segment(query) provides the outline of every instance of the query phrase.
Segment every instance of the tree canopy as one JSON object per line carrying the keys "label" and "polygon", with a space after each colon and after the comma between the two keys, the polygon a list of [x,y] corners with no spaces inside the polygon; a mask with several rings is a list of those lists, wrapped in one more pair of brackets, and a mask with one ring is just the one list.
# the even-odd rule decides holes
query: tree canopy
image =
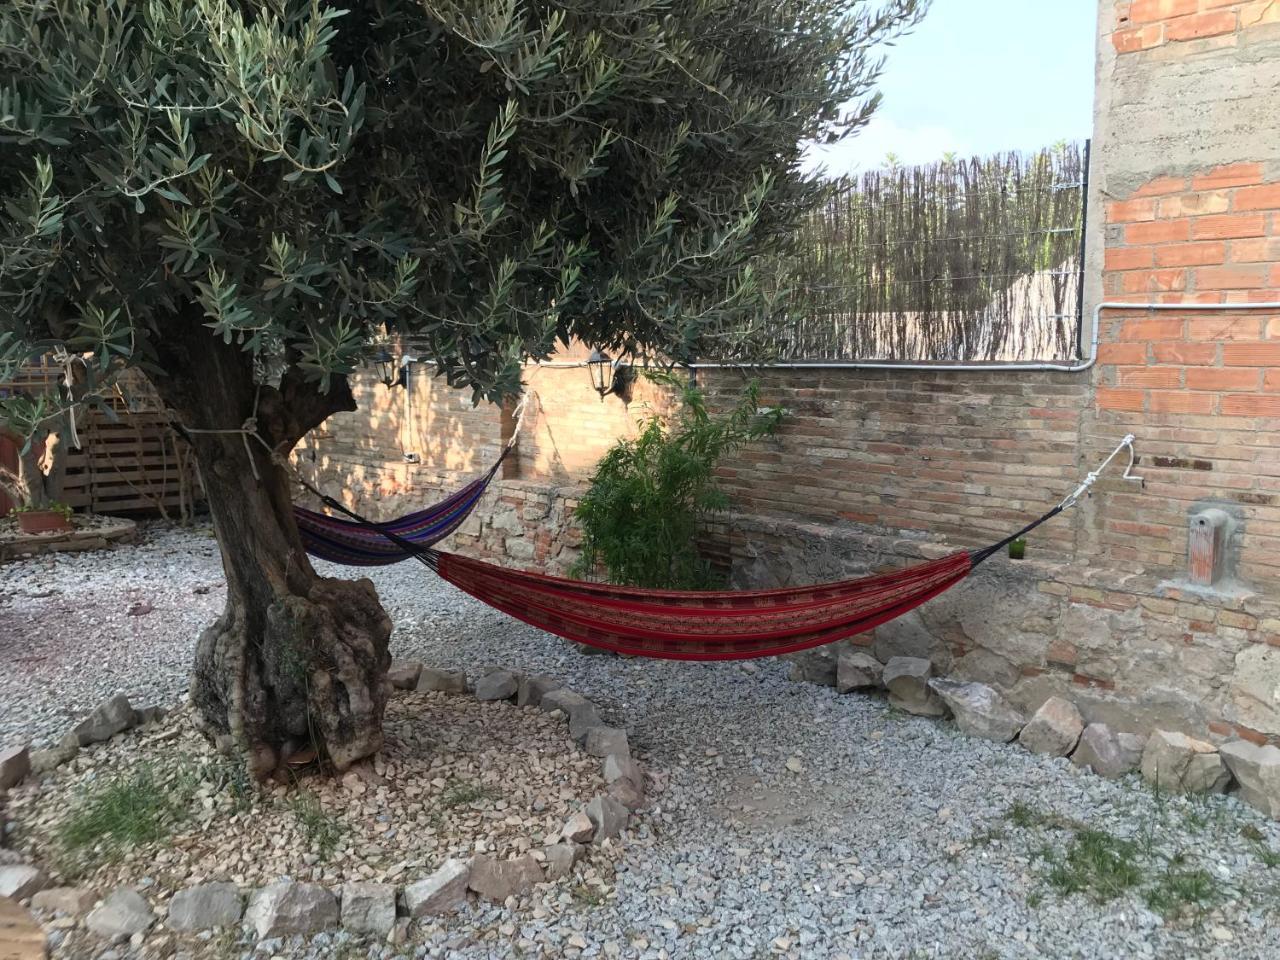
{"label": "tree canopy", "polygon": [[814,196],[816,182],[797,173],[804,142],[842,137],[866,121],[875,103],[876,45],[920,15],[918,0],[874,4],[836,0],[637,0],[628,3],[417,0],[355,0],[342,6],[311,0],[10,0],[0,11],[0,186],[7,215],[0,225],[0,309],[9,363],[56,343],[96,357],[98,375],[120,360],[166,372],[172,318],[193,307],[209,333],[252,354],[266,377],[325,389],[353,370],[383,331],[411,331],[448,380],[493,400],[518,389],[521,360],[549,355],[558,339],[575,337],[619,351],[658,351],[676,359],[728,348],[719,338],[748,339],[770,311],[752,271],[752,257],[787,235]]}

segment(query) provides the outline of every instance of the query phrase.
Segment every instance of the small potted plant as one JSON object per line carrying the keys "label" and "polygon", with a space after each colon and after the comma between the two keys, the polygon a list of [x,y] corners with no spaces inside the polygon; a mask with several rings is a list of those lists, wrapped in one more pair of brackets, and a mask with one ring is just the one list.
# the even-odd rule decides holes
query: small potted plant
{"label": "small potted plant", "polygon": [[8,459],[12,465],[0,462],[0,488],[14,506],[11,512],[24,534],[70,530],[72,509],[59,500],[66,476],[67,446],[64,440],[68,426],[65,412],[50,408],[49,402],[41,398],[33,399],[23,394],[7,396],[5,407],[0,410],[0,435],[15,451]]}
{"label": "small potted plant", "polygon": [[37,534],[68,531],[72,529],[71,518],[73,511],[70,506],[57,502],[50,502],[41,506],[25,505],[13,508],[12,514],[16,516],[19,530],[25,534]]}

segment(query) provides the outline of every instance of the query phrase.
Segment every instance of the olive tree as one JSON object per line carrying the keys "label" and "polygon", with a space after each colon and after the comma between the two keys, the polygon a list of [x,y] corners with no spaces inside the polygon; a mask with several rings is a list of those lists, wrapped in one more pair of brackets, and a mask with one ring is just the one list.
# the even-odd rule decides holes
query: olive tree
{"label": "olive tree", "polygon": [[[404,334],[448,383],[493,402],[519,391],[522,363],[573,337],[618,352],[659,354],[671,360],[750,349],[774,310],[752,262],[787,239],[819,188],[800,166],[805,144],[855,132],[874,110],[879,45],[915,22],[927,0],[175,0],[4,0],[0,17],[0,356],[9,367],[58,347],[82,358],[86,397],[128,365],[143,371],[191,438],[222,553],[228,593],[224,614],[199,637],[190,692],[206,734],[242,749],[252,772],[265,777],[292,751],[312,745],[339,771],[380,748],[389,623],[370,582],[317,577],[299,543],[283,456],[332,413],[355,408],[347,380],[385,336]],[[7,420],[36,429],[51,408],[20,398],[7,400]]]}

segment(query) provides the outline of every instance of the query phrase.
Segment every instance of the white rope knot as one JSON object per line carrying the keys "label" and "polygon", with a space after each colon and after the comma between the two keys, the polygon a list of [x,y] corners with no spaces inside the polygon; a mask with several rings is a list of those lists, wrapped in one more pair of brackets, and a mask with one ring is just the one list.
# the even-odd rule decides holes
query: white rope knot
{"label": "white rope knot", "polygon": [[1142,482],[1142,478],[1132,474],[1132,469],[1135,463],[1134,434],[1127,434],[1096,470],[1089,472],[1079,486],[1059,503],[1059,509],[1067,509],[1076,504],[1081,497],[1087,495],[1102,473],[1119,452],[1127,447],[1129,452],[1129,462],[1123,474],[1123,479]]}
{"label": "white rope knot", "polygon": [[523,424],[525,412],[529,394],[525,392],[513,411],[513,419],[514,421],[512,433],[506,444],[507,449],[512,448],[518,442]]}

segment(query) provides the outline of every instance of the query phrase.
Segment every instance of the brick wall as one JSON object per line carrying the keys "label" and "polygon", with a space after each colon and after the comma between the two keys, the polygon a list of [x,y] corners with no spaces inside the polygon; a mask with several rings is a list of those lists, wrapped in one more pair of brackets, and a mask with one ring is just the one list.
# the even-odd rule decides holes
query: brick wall
{"label": "brick wall", "polygon": [[[472,406],[470,392],[455,390],[431,376],[432,367],[416,363],[408,369],[406,386],[385,387],[371,370],[361,370],[351,379],[358,411],[335,415],[299,445],[294,456],[302,471],[333,496],[339,495],[374,519],[383,519],[416,509],[439,493],[489,468],[500,452],[505,439],[502,412],[489,405]],[[415,463],[406,458],[406,454],[417,458]]]}
{"label": "brick wall", "polygon": [[1145,490],[1120,492],[1093,507],[1094,521],[1082,543],[1082,560],[1129,572],[1179,577],[1186,564],[1188,512],[1214,503],[1228,506],[1241,522],[1236,537],[1239,579],[1253,589],[1267,589],[1280,575],[1280,511],[1276,496],[1280,455],[1275,438],[1280,422],[1280,318],[1276,310],[1202,311],[1196,305],[1280,300],[1280,155],[1274,106],[1280,87],[1280,3],[1209,0],[1138,0],[1103,7],[1104,32],[1101,60],[1111,79],[1101,98],[1099,167],[1104,208],[1102,294],[1109,301],[1185,304],[1187,309],[1166,312],[1109,310],[1104,317],[1094,408],[1083,424],[1088,435],[1132,431],[1143,439]]}
{"label": "brick wall", "polygon": [[[997,541],[1061,499],[1078,473],[1076,445],[1082,409],[1087,405],[1088,383],[1078,375],[1049,373],[937,372],[832,369],[770,371],[759,377],[762,403],[784,407],[789,413],[775,439],[741,451],[726,462],[722,480],[740,512],[769,516],[789,516],[832,525],[915,532],[970,547]],[[1054,524],[1037,533],[1035,549],[1055,558],[1072,555],[1074,534],[1069,524]],[[727,406],[738,397],[743,378],[735,372],[699,371],[711,399]]]}
{"label": "brick wall", "polygon": [[[518,456],[520,477],[556,484],[573,483],[588,475],[595,464],[617,438],[635,436],[638,421],[667,412],[670,404],[669,392],[656,387],[642,376],[635,377],[624,394],[601,398],[593,388],[587,370],[580,366],[566,367],[529,365],[524,376],[527,409]],[[564,364],[581,363],[590,352],[579,344],[557,356],[554,362]]]}

